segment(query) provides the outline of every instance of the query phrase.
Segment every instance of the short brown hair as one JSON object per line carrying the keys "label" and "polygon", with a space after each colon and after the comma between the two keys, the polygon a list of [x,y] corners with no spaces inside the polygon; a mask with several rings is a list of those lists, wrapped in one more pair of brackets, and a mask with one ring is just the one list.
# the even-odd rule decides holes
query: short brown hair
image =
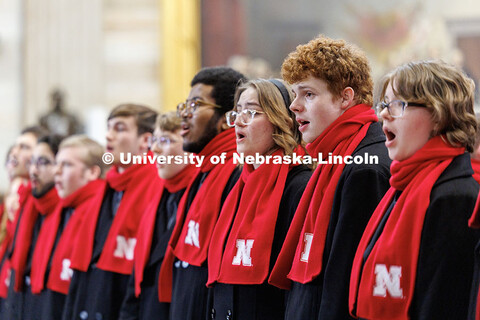
{"label": "short brown hair", "polygon": [[82,160],[88,168],[89,167],[97,166],[100,168],[101,172],[100,176],[103,176],[104,172],[106,171],[107,167],[103,161],[102,157],[104,153],[104,149],[99,143],[85,135],[74,135],[69,137],[65,139],[61,142],[59,147],[59,151],[64,148],[71,148],[75,147],[78,148],[82,148],[85,150],[84,157],[82,157]]}
{"label": "short brown hair", "polygon": [[350,87],[355,91],[355,102],[370,105],[373,103],[373,81],[371,77],[369,62],[365,55],[359,48],[344,41],[331,39],[322,35],[320,35],[306,44],[297,46],[296,50],[290,53],[284,61],[282,65],[282,78],[291,84],[300,82],[311,76],[318,78],[326,82],[330,93],[335,97],[340,97],[342,92],[345,88]]}
{"label": "short brown hair", "polygon": [[173,133],[181,129],[181,118],[176,115],[176,112],[173,111],[165,113],[161,114],[160,113],[157,117],[155,127],[163,131],[173,132]]}
{"label": "short brown hair", "polygon": [[[234,100],[236,105],[242,93],[250,87],[254,89],[257,93],[260,106],[267,116],[269,121],[273,124],[274,129],[272,138],[277,146],[284,150],[285,154],[291,155],[296,147],[301,144],[301,136],[298,130],[298,123],[294,119],[293,113],[289,110],[289,106],[286,105],[279,88],[271,81],[263,79],[257,79],[253,80],[250,80],[244,83],[240,84],[236,91]],[[293,94],[291,89],[287,84],[282,82],[290,96],[290,101],[293,100]]]}
{"label": "short brown hair", "polygon": [[464,147],[471,153],[474,147],[477,128],[477,123],[474,111],[474,99],[475,83],[459,69],[442,61],[430,61],[420,61],[412,62],[401,65],[385,76],[380,99],[384,98],[387,87],[391,84],[395,96],[408,102],[425,104],[432,114],[432,120],[435,125],[434,130],[434,135],[445,135],[449,144],[455,147]]}
{"label": "short brown hair", "polygon": [[22,135],[25,134],[29,133],[32,134],[38,139],[49,134],[48,130],[40,126],[34,125],[36,126],[31,126],[24,128],[21,132]]}
{"label": "short brown hair", "polygon": [[141,105],[137,104],[129,103],[119,105],[113,109],[108,117],[108,121],[109,120],[116,117],[134,117],[138,130],[138,135],[148,132],[152,133],[154,129],[155,121],[157,114],[157,112],[146,106]]}

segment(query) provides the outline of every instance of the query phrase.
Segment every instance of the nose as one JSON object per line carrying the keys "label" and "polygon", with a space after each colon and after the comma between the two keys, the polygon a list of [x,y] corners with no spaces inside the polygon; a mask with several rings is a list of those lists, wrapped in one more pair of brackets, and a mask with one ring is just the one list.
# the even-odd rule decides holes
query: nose
{"label": "nose", "polygon": [[242,120],[242,114],[240,113],[238,113],[235,119],[234,123],[235,127],[244,127],[245,125]]}
{"label": "nose", "polygon": [[14,145],[11,150],[10,152],[10,156],[13,157],[19,156],[18,155],[19,151],[19,147],[18,145]]}
{"label": "nose", "polygon": [[60,164],[56,164],[54,168],[54,175],[56,176],[60,176],[62,171],[61,172],[61,168]]}
{"label": "nose", "polygon": [[185,119],[190,118],[194,115],[192,113],[187,111],[187,109],[185,109],[181,111],[180,114],[180,118]]}
{"label": "nose", "polygon": [[107,141],[112,141],[113,139],[113,130],[114,129],[111,128],[107,129],[106,138]]}
{"label": "nose", "polygon": [[295,112],[299,112],[303,110],[304,108],[303,104],[301,104],[298,100],[298,95],[292,102],[289,107],[290,110],[295,113]]}
{"label": "nose", "polygon": [[379,117],[384,120],[386,119],[387,120],[392,120],[392,117],[391,117],[387,107],[383,108],[380,112],[380,113],[377,112]]}
{"label": "nose", "polygon": [[153,143],[151,147],[151,151],[155,153],[156,154],[162,154],[163,149],[160,145],[160,144],[156,142],[154,143]]}
{"label": "nose", "polygon": [[38,169],[36,164],[32,162],[31,162],[29,166],[28,167],[30,176],[33,176],[37,174],[38,173]]}

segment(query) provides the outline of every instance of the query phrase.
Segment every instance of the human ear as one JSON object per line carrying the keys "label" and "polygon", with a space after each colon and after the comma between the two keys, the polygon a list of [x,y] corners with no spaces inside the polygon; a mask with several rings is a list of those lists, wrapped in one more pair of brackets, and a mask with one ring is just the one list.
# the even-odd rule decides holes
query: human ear
{"label": "human ear", "polygon": [[347,87],[342,91],[341,95],[342,103],[341,107],[344,111],[345,110],[350,107],[355,103],[354,101],[355,93],[352,87]]}

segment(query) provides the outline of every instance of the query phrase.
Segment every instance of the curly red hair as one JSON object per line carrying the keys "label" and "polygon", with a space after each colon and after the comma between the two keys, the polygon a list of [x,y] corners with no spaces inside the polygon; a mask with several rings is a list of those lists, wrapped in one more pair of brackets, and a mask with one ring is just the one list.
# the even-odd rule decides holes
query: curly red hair
{"label": "curly red hair", "polygon": [[371,76],[369,63],[364,53],[356,46],[349,44],[342,40],[335,40],[321,35],[306,44],[297,46],[296,50],[290,53],[283,62],[281,71],[283,79],[290,84],[301,82],[309,76],[313,76],[326,82],[331,93],[336,97],[340,97],[342,92],[345,88],[350,87],[354,90],[356,103],[360,103],[372,105],[373,101],[373,81]]}

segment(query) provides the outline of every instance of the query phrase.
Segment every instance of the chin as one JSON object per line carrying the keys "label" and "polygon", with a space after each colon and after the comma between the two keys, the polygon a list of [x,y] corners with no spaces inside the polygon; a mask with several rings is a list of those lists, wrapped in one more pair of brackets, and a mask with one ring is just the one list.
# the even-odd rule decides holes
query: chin
{"label": "chin", "polygon": [[316,139],[311,137],[308,134],[307,135],[303,135],[302,138],[306,143],[310,143],[314,141]]}
{"label": "chin", "polygon": [[162,179],[167,180],[172,178],[174,176],[170,173],[166,172],[159,172],[159,177]]}
{"label": "chin", "polygon": [[246,150],[245,152],[244,148],[240,147],[237,146],[237,150],[236,148],[238,154],[242,154],[246,155]]}
{"label": "chin", "polygon": [[391,150],[388,150],[388,154],[389,158],[393,161],[398,160],[396,159],[396,155],[395,153],[390,151]]}

